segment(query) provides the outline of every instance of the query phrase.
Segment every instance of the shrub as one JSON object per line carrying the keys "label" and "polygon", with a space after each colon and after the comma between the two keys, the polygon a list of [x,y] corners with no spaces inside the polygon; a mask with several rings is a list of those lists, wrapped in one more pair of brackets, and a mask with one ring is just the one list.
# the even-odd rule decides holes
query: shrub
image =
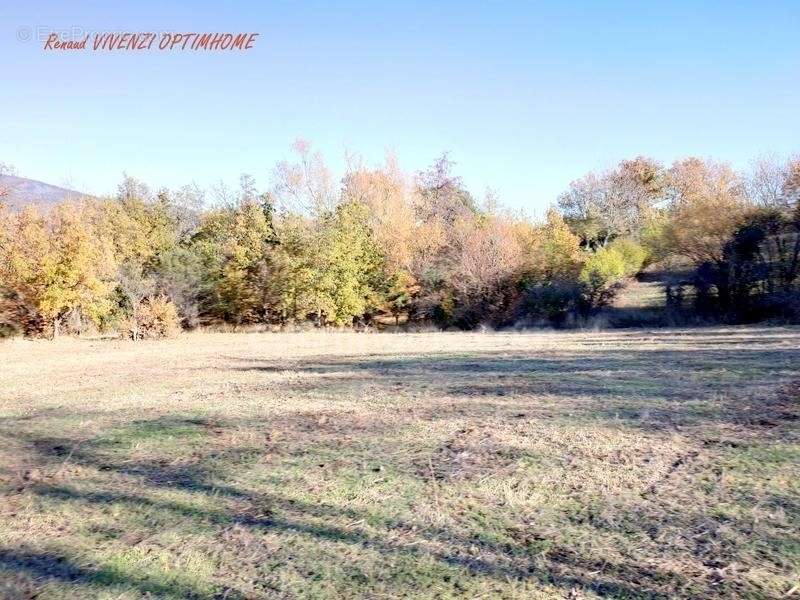
{"label": "shrub", "polygon": [[668,215],[662,211],[653,215],[646,223],[643,229],[640,233],[639,239],[646,253],[645,260],[645,264],[655,263],[664,260],[673,253],[673,249],[671,245],[671,224]]}
{"label": "shrub", "polygon": [[24,297],[12,291],[6,291],[0,290],[0,338],[21,335],[32,337],[44,337],[47,332],[47,324],[39,311],[28,303]]}
{"label": "shrub", "polygon": [[619,238],[609,246],[609,250],[617,253],[621,256],[624,269],[624,276],[633,276],[639,273],[648,260],[648,251],[641,245],[629,238]]}
{"label": "shrub", "polygon": [[554,281],[545,283],[538,283],[530,286],[524,291],[519,308],[519,322],[523,325],[535,325],[544,322],[553,326],[562,326],[575,317],[585,314],[588,310],[583,293],[582,287],[568,281]]}
{"label": "shrub", "polygon": [[163,296],[155,296],[144,300],[139,305],[136,311],[126,320],[124,330],[126,336],[132,339],[155,339],[173,337],[180,331],[180,318],[176,307],[170,300]]}
{"label": "shrub", "polygon": [[588,254],[580,273],[579,280],[585,287],[590,303],[597,307],[608,303],[612,298],[621,284],[622,279],[635,275],[641,270],[645,263],[647,256],[647,250],[632,240],[625,238],[621,238],[614,241],[610,245]]}
{"label": "shrub", "polygon": [[579,276],[579,280],[585,287],[590,302],[597,307],[608,303],[612,298],[619,283],[626,275],[625,263],[622,254],[613,248],[608,247],[589,254],[585,261]]}
{"label": "shrub", "polygon": [[781,291],[765,295],[757,299],[755,303],[756,315],[757,318],[768,318],[776,322],[783,323],[790,323],[795,324],[800,323],[800,290],[793,290],[789,291]]}

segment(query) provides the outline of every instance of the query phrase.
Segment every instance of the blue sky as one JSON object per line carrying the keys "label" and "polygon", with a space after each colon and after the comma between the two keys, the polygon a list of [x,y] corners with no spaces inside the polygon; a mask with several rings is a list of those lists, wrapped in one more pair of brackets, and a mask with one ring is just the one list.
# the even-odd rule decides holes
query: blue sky
{"label": "blue sky", "polygon": [[[193,181],[206,187],[221,179],[232,184],[246,171],[266,187],[274,162],[286,157],[292,140],[301,135],[323,151],[335,173],[341,174],[346,149],[358,152],[369,162],[379,162],[387,149],[395,152],[406,169],[418,171],[447,149],[474,194],[493,188],[505,204],[539,215],[574,178],[627,157],[646,154],[666,162],[691,154],[718,157],[744,169],[752,157],[769,152],[781,155],[800,151],[800,2],[402,2],[144,2],[123,5],[109,2],[5,2],[0,5],[0,162],[12,162],[22,175],[99,194],[112,192],[124,170],[154,185],[174,187]],[[20,31],[71,29],[149,31],[237,31],[261,33],[254,49],[245,53],[44,53],[41,41],[20,41]]]}

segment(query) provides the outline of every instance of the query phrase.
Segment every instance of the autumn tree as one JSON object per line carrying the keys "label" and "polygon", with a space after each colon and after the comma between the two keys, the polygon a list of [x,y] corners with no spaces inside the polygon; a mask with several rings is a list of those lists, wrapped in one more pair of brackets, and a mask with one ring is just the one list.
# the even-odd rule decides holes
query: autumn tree
{"label": "autumn tree", "polygon": [[580,239],[570,228],[561,214],[554,209],[550,209],[547,214],[545,224],[541,229],[540,247],[541,255],[541,274],[543,279],[550,280],[571,280],[576,276],[581,266],[581,258]]}
{"label": "autumn tree", "polygon": [[783,210],[790,209],[800,200],[800,158],[791,158],[787,160],[782,160],[774,156],[763,156],[753,161],[750,172],[745,182],[746,191],[751,201],[761,207]]}
{"label": "autumn tree", "polygon": [[160,194],[163,205],[171,222],[178,242],[182,244],[190,243],[191,238],[198,230],[206,202],[206,192],[196,184],[192,183],[181,187],[174,192],[165,191]]}
{"label": "autumn tree", "polygon": [[18,214],[4,217],[4,233],[0,247],[0,279],[2,285],[25,310],[30,317],[29,324],[40,322],[40,328],[50,330],[53,336],[58,336],[66,316],[71,313],[98,323],[111,309],[110,294],[113,288],[114,263],[110,246],[94,232],[80,204],[62,204],[45,217],[33,208],[28,208]]}
{"label": "autumn tree", "polygon": [[417,184],[416,211],[419,218],[426,221],[431,220],[439,221],[449,225],[460,219],[476,212],[476,203],[473,197],[466,189],[461,178],[453,173],[455,163],[450,159],[448,154],[444,153],[427,169],[417,173]]}
{"label": "autumn tree", "polygon": [[452,236],[451,271],[454,275],[451,283],[454,294],[456,320],[462,325],[470,327],[482,322],[488,322],[504,312],[512,300],[524,270],[524,259],[523,250],[512,222],[508,216],[488,211],[478,217],[463,217],[454,222]]}
{"label": "autumn tree", "polygon": [[744,183],[738,174],[727,164],[696,158],[689,158],[673,164],[668,173],[671,215],[670,238],[675,250],[699,264],[706,262],[719,264],[723,259],[724,246],[734,232],[743,222],[749,208],[749,203],[745,193]]}
{"label": "autumn tree", "polygon": [[558,202],[566,217],[588,246],[604,245],[614,238],[626,236],[637,236],[657,204],[664,200],[665,182],[664,171],[660,164],[648,158],[640,156],[630,160],[624,160],[614,169],[599,174],[591,173],[571,183],[568,190],[559,196]]}
{"label": "autumn tree", "polygon": [[400,270],[410,270],[416,245],[418,224],[415,212],[414,182],[399,169],[395,157],[388,155],[383,166],[374,169],[370,169],[361,165],[352,165],[343,182],[342,196],[346,201],[365,204],[367,211],[367,217],[376,241],[384,251],[388,269],[392,272]]}
{"label": "autumn tree", "polygon": [[121,294],[127,302],[130,311],[131,335],[135,342],[140,339],[140,313],[147,299],[154,295],[156,287],[155,278],[146,273],[142,264],[134,260],[129,260],[122,263],[118,268],[116,280]]}
{"label": "autumn tree", "polygon": [[654,160],[638,157],[573,182],[543,222],[534,222],[498,207],[490,195],[479,203],[467,190],[446,153],[417,174],[405,174],[392,156],[376,167],[349,156],[342,181],[335,182],[321,155],[300,139],[294,145],[295,158],[277,164],[269,194],[260,193],[255,178],[242,174],[237,189],[218,184],[209,195],[195,185],[156,190],[126,174],[115,197],[59,207],[45,213],[0,211],[0,330],[60,331],[69,314],[105,327],[121,327],[134,338],[173,331],[175,324],[159,320],[179,318],[184,328],[211,322],[310,322],[322,326],[348,326],[382,316],[434,322],[442,326],[507,325],[515,321],[569,323],[612,299],[615,290],[648,265],[674,255],[694,262],[695,297],[709,299],[707,315],[733,315],[732,306],[795,302],[800,268],[800,160],[760,160],[746,177],[722,163],[694,158],[677,161],[666,171]]}
{"label": "autumn tree", "polygon": [[431,318],[441,324],[448,324],[454,316],[455,298],[456,293],[452,286],[455,274],[453,270],[457,262],[455,233],[458,227],[462,228],[476,218],[479,212],[473,197],[466,189],[461,178],[453,172],[455,163],[444,153],[429,167],[416,175],[413,193],[411,197],[414,217],[414,241],[409,271],[419,289],[412,308],[416,318]]}
{"label": "autumn tree", "polygon": [[381,250],[383,257],[384,278],[386,283],[385,308],[398,321],[401,314],[407,313],[419,291],[419,285],[414,274],[419,250],[431,238],[420,232],[424,227],[417,218],[414,207],[415,197],[414,182],[400,170],[394,157],[388,154],[384,166],[371,169],[353,161],[343,181],[342,198],[347,202],[363,204],[366,210],[366,217],[374,242]]}
{"label": "autumn tree", "polygon": [[113,245],[115,259],[121,264],[130,261],[139,263],[146,272],[150,271],[158,260],[159,255],[173,248],[178,243],[178,234],[168,195],[163,193],[157,196],[153,196],[146,185],[127,175],[120,185],[117,197],[95,203],[91,217],[97,228],[103,232]]}

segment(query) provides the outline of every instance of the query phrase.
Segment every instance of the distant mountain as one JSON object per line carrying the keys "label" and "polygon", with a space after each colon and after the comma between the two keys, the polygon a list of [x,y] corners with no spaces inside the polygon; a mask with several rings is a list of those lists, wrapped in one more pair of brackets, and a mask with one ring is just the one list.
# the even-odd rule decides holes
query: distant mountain
{"label": "distant mountain", "polygon": [[75,200],[89,196],[87,194],[70,189],[52,185],[40,181],[9,175],[0,175],[0,201],[16,211],[29,204],[44,208],[69,199]]}

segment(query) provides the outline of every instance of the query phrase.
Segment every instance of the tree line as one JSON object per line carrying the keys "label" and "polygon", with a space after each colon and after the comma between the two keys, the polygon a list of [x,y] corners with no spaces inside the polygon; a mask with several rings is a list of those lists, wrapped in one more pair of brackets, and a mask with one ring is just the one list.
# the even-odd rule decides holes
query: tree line
{"label": "tree line", "polygon": [[294,144],[294,159],[276,164],[269,190],[259,191],[252,176],[242,175],[238,189],[217,188],[213,200],[195,185],[153,192],[145,184],[126,175],[115,197],[63,203],[45,211],[31,207],[15,211],[0,206],[0,334],[48,336],[92,330],[116,331],[133,338],[168,336],[180,329],[215,323],[336,326],[430,323],[443,328],[503,327],[517,324],[567,326],[581,322],[610,302],[626,280],[657,264],[681,264],[687,270],[685,281],[667,290],[666,305],[685,304],[697,318],[736,322],[766,318],[800,319],[800,160],[759,160],[746,175],[714,159],[687,158],[667,167],[645,156],[623,161],[608,171],[591,173],[571,183],[540,223],[501,207],[490,194],[479,200],[469,193],[446,154],[420,173],[409,175],[390,157],[377,168],[350,158],[344,178],[335,182],[321,155],[302,140]]}

